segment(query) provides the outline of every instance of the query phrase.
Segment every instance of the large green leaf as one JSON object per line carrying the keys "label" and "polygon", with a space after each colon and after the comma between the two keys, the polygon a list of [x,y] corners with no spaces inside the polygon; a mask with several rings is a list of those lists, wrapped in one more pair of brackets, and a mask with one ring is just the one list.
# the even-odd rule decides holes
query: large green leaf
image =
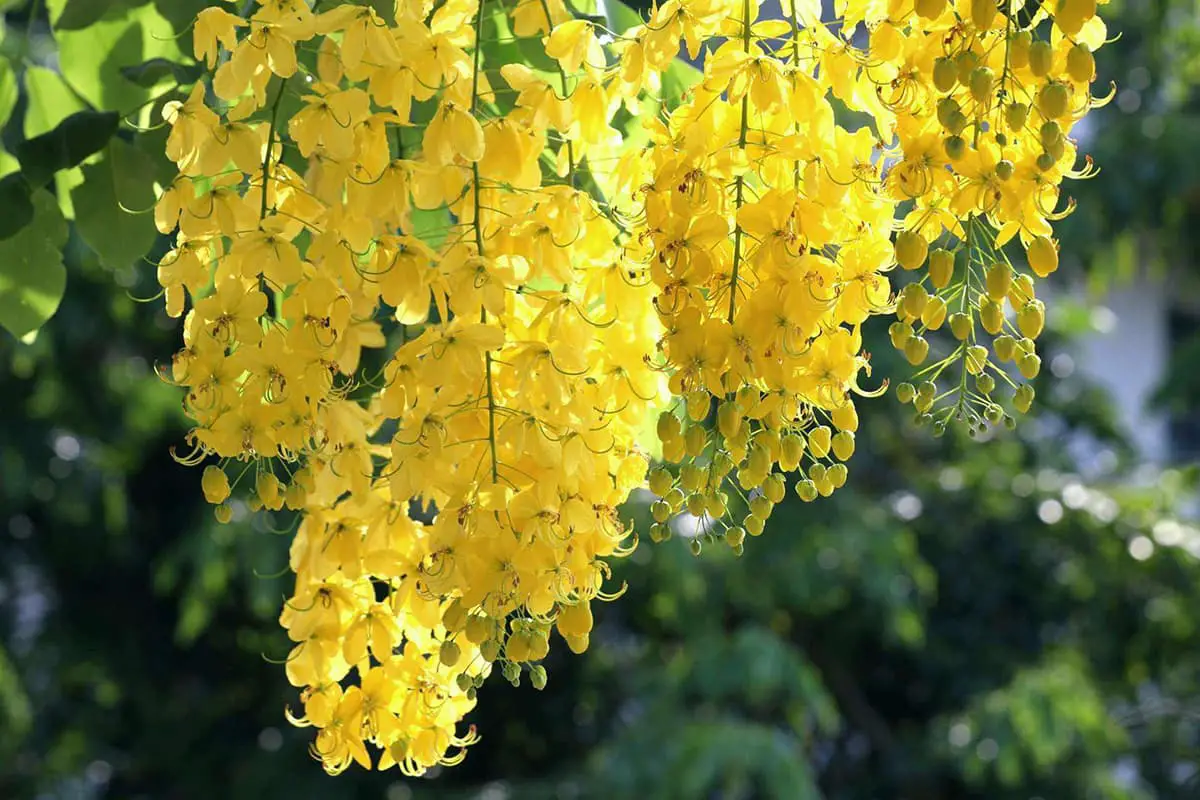
{"label": "large green leaf", "polygon": [[213,3],[208,0],[154,0],[154,4],[158,11],[170,24],[176,31],[183,31],[192,23],[199,12]]}
{"label": "large green leaf", "polygon": [[79,30],[85,28],[101,19],[113,7],[126,8],[144,3],[147,0],[66,0],[62,10],[54,21],[54,29],[59,30]]}
{"label": "large green leaf", "polygon": [[120,68],[121,74],[128,80],[144,88],[151,88],[163,82],[169,78],[178,84],[192,84],[204,74],[206,68],[201,64],[180,64],[165,58],[153,58],[138,65]]}
{"label": "large green leaf", "polygon": [[28,105],[23,126],[25,138],[33,138],[53,130],[65,119],[72,114],[85,109],[85,104],[73,93],[60,74],[44,67],[30,66],[25,71],[24,78],[28,99]]}
{"label": "large green leaf", "polygon": [[[19,89],[15,72],[8,59],[0,57],[0,129],[8,122],[16,105],[19,95]],[[16,160],[0,146],[0,177],[5,176],[19,168]],[[0,220],[0,229],[6,224],[8,220]],[[9,208],[0,204],[0,208]]]}
{"label": "large green leaf", "polygon": [[0,208],[4,209],[4,213],[0,215],[0,239],[8,238],[32,221],[34,212],[31,197],[32,189],[22,174],[9,174],[0,180]]}
{"label": "large green leaf", "polygon": [[36,190],[32,196],[33,213],[31,222],[9,238],[0,240],[0,325],[19,338],[36,330],[55,313],[65,290],[66,274],[61,252],[68,235],[68,226],[54,197],[48,191]]}
{"label": "large green leaf", "polygon": [[72,191],[77,229],[84,240],[96,253],[103,263],[115,269],[125,268],[147,254],[158,236],[152,215],[131,213],[149,208],[155,200],[150,179],[154,172],[154,163],[147,154],[118,137],[114,137],[109,143],[103,160],[83,167],[84,182]]}
{"label": "large green leaf", "polygon": [[[25,68],[24,79],[28,103],[23,124],[25,138],[33,138],[54,130],[62,121],[72,114],[84,110],[86,106],[57,72],[43,67],[32,66]],[[70,189],[82,180],[82,174],[77,167],[59,172],[55,177],[55,188],[64,214],[69,218],[74,217],[70,203]]]}
{"label": "large green leaf", "polygon": [[20,164],[22,172],[33,187],[40,187],[52,180],[58,171],[77,166],[85,159],[103,149],[116,132],[119,124],[119,116],[112,112],[80,111],[66,118],[52,131],[22,142],[17,145],[15,154]]}
{"label": "large green leaf", "polygon": [[[109,7],[100,19],[80,30],[57,30],[55,37],[59,46],[59,61],[63,75],[73,90],[95,108],[130,114],[151,97],[151,90],[127,81],[122,74],[122,68],[135,67],[154,58],[177,60],[182,57],[172,26],[151,3],[133,7],[116,4]],[[47,0],[52,20],[57,21],[65,12],[65,0]]]}
{"label": "large green leaf", "polygon": [[7,123],[15,107],[19,93],[16,76],[9,59],[0,57],[0,127]]}

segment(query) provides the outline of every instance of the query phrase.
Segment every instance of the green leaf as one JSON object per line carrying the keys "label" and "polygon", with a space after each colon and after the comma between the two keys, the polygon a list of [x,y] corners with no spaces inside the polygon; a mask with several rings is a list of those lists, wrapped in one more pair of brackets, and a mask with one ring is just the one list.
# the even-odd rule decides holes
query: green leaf
{"label": "green leaf", "polygon": [[24,689],[15,665],[9,657],[5,649],[0,646],[0,751],[8,755],[16,751],[31,727],[33,718],[31,703]]}
{"label": "green leaf", "polygon": [[66,273],[61,251],[68,237],[68,226],[53,195],[43,190],[35,190],[32,195],[33,214],[31,222],[9,238],[0,240],[0,325],[17,337],[22,337],[41,327],[56,311],[65,289]]}
{"label": "green leaf", "polygon": [[119,124],[119,116],[112,112],[80,111],[66,118],[52,131],[22,142],[17,145],[15,154],[28,181],[35,187],[43,186],[51,180],[57,171],[76,166],[88,157],[104,148],[116,132]]}
{"label": "green leaf", "polygon": [[109,143],[104,160],[83,167],[84,182],[72,191],[77,230],[104,264],[115,269],[124,268],[144,257],[152,247],[158,236],[152,215],[131,213],[149,208],[155,200],[149,177],[154,173],[154,163],[147,154],[118,137],[114,137]]}
{"label": "green leaf", "polygon": [[9,121],[18,99],[19,91],[15,73],[9,60],[5,58],[0,58],[0,128]]}
{"label": "green leaf", "polygon": [[135,66],[121,68],[120,72],[128,80],[140,86],[148,88],[154,87],[168,78],[172,78],[176,84],[192,84],[204,74],[205,68],[200,64],[182,64],[160,57],[154,58]]}
{"label": "green leaf", "polygon": [[154,4],[157,10],[169,23],[174,30],[182,31],[190,25],[200,11],[212,4],[209,0],[154,0]]}
{"label": "green leaf", "polygon": [[[53,26],[55,30],[79,30],[85,28],[101,19],[109,10],[115,7],[126,8],[140,3],[129,0],[66,0],[65,4],[62,9],[53,19]],[[55,4],[51,4],[53,10]]]}
{"label": "green leaf", "polygon": [[26,138],[33,138],[52,130],[67,117],[74,113],[85,109],[85,104],[73,93],[60,74],[49,69],[35,66],[31,66],[26,69],[24,77],[27,95],[29,99],[24,124],[24,133]]}
{"label": "green leaf", "polygon": [[[125,79],[121,72],[123,68],[134,67],[155,58],[178,60],[182,57],[172,25],[150,4],[133,7],[112,5],[99,20],[79,30],[57,30],[56,37],[59,47],[59,61],[63,76],[75,92],[95,108],[131,114],[151,97],[150,91]],[[51,0],[48,4],[52,12],[65,0]]]}
{"label": "green leaf", "polygon": [[34,210],[31,198],[32,188],[21,174],[11,174],[0,180],[0,208],[4,208],[4,214],[0,215],[0,240],[11,237],[33,220]]}
{"label": "green leaf", "polygon": [[[33,138],[53,130],[65,119],[73,113],[83,110],[87,107],[71,89],[60,74],[46,68],[31,66],[26,69],[24,78],[28,103],[23,126],[26,138]],[[55,177],[56,192],[63,212],[68,218],[73,217],[69,189],[82,180],[82,174],[76,167],[58,173]]]}

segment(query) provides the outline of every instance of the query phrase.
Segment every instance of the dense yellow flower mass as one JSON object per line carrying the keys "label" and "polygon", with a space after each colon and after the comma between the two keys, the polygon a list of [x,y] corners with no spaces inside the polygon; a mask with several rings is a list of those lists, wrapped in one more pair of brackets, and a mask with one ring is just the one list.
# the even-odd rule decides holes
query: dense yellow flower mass
{"label": "dense yellow flower mass", "polygon": [[[589,646],[593,600],[611,598],[608,562],[637,544],[616,510],[638,486],[654,491],[652,539],[669,537],[671,517],[687,512],[702,531],[692,545],[721,538],[738,552],[792,485],[808,501],[845,484],[869,363],[860,329],[873,315],[896,314],[890,336],[914,366],[945,352],[896,393],[938,427],[957,417],[973,427],[1009,418],[994,395],[1006,383],[1017,411],[1027,410],[1033,392],[1015,382],[1039,372],[1034,343],[1045,318],[1033,284],[1059,264],[1050,223],[1071,209],[1058,198],[1063,177],[1084,177],[1070,130],[1093,106],[1094,52],[1107,37],[1093,1],[957,0],[796,0],[768,19],[751,0],[667,0],[632,30],[614,32],[560,0],[399,0],[388,15],[372,4],[261,0],[246,18],[214,5],[195,19],[194,52],[213,72],[166,113],[178,176],[154,209],[159,229],[176,240],[158,267],[169,314],[183,318],[184,344],[166,374],[185,391],[193,463],[205,462],[201,489],[225,521],[239,492],[256,508],[300,513],[289,562],[297,581],[280,619],[293,644],[284,668],[301,695],[292,721],[319,729],[311,749],[331,773],[355,763],[416,773],[461,759],[476,732],[461,725],[491,667],[540,687],[553,631],[576,653]],[[681,51],[704,58],[703,74],[677,105],[660,103],[662,78]],[[665,463],[652,469],[639,441],[648,423],[657,430]],[[1029,269],[1014,267],[1003,247],[1019,238]],[[893,287],[895,265],[912,274]]]}

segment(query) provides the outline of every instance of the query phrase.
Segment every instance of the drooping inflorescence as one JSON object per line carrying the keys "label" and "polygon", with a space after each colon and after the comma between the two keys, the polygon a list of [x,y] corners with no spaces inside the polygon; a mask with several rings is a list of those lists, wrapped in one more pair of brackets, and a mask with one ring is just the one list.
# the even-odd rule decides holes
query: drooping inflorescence
{"label": "drooping inflorescence", "polygon": [[[1092,1],[881,0],[838,2],[834,18],[815,0],[785,1],[782,18],[767,18],[751,0],[668,0],[626,32],[559,0],[456,0],[373,4],[264,0],[242,16],[214,5],[195,20],[195,52],[212,74],[167,110],[169,153],[180,173],[157,201],[156,222],[176,243],[158,266],[170,315],[184,318],[184,345],[164,374],[183,389],[203,491],[224,522],[239,491],[256,507],[300,515],[289,562],[297,581],[280,619],[294,645],[284,667],[301,700],[292,721],[318,728],[312,751],[334,773],[354,762],[416,773],[459,760],[476,733],[459,725],[493,666],[540,687],[553,631],[576,653],[589,646],[593,600],[612,598],[608,563],[637,544],[616,509],[644,483],[656,494],[650,538],[667,538],[671,517],[687,512],[708,540],[720,537],[739,552],[785,494],[789,473],[803,500],[830,494],[845,483],[869,364],[860,329],[874,315],[896,313],[891,338],[915,366],[928,360],[931,332],[949,326],[945,355],[896,392],[938,427],[957,417],[974,427],[1006,418],[995,387],[1035,376],[1044,311],[1028,272],[1014,267],[1003,246],[1019,236],[1032,274],[1043,278],[1058,265],[1049,222],[1061,215],[1060,180],[1080,176],[1070,130],[1092,106],[1093,52],[1107,36]],[[677,104],[663,99],[663,78],[682,49],[704,69]],[[646,426],[656,427],[665,463],[652,469],[641,443]],[[916,278],[893,291],[896,263]],[[1026,410],[1033,392],[1019,387],[1012,405]]]}

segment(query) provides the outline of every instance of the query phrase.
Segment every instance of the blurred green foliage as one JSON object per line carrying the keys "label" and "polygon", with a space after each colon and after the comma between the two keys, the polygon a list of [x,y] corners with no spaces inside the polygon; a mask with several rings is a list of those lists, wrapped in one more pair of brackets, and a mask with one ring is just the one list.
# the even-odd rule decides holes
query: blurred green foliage
{"label": "blurred green foliage", "polygon": [[[1200,797],[1200,532],[1176,518],[1195,486],[1186,470],[1133,478],[1102,395],[1071,379],[1042,379],[1039,415],[983,444],[915,428],[891,398],[867,403],[849,486],[811,507],[789,499],[741,558],[712,547],[696,560],[681,540],[641,548],[616,569],[626,596],[599,609],[592,648],[581,658],[554,648],[546,691],[489,682],[473,719],[484,737],[462,766],[421,779],[356,772],[329,779],[306,754],[308,732],[287,727],[282,710],[297,699],[276,663],[288,646],[275,621],[286,586],[287,519],[247,518],[219,527],[199,494],[199,475],[170,459],[186,428],[177,392],[153,373],[177,348],[178,328],[155,303],[134,301],[157,291],[153,270],[138,258],[163,246],[138,218],[113,212],[147,207],[146,187],[130,175],[162,175],[161,132],[111,137],[90,153],[58,170],[52,182],[28,192],[31,217],[0,243],[0,277],[21,265],[17,235],[61,253],[68,279],[57,317],[32,340],[0,337],[0,798],[163,798],[657,798],[1120,799]],[[1099,284],[1144,260],[1146,241],[1167,261],[1188,259],[1199,183],[1192,156],[1199,25],[1191,3],[1113,1],[1110,26],[1122,36],[1101,58],[1102,77],[1140,94],[1097,113],[1089,145],[1106,171],[1073,189],[1081,208],[1064,228],[1066,244]],[[200,2],[52,0],[48,4],[7,2],[0,66],[0,114],[6,151],[59,128],[73,113],[119,113],[171,92],[180,45],[163,34],[183,27]],[[900,374],[901,362],[880,337],[870,343],[880,374]],[[0,156],[0,169],[26,178],[46,163]],[[646,502],[635,497],[626,512],[644,524]],[[1055,321],[1061,337],[1077,327],[1066,314]]]}

